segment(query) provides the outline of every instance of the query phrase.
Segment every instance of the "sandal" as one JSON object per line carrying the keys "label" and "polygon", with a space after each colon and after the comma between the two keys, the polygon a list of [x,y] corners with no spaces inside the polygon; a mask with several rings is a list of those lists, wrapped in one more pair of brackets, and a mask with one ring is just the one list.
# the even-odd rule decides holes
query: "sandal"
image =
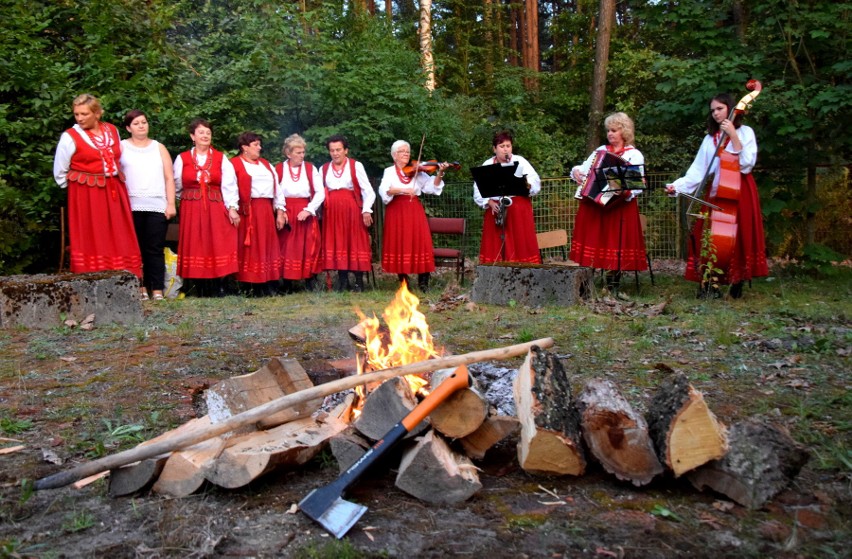
{"label": "sandal", "polygon": [[153,296],[153,300],[156,301],[160,301],[164,299],[164,297],[162,293],[160,293],[154,292]]}
{"label": "sandal", "polygon": [[140,290],[140,299],[143,301],[145,301],[149,300],[149,296],[147,292],[147,291],[142,290],[141,292]]}

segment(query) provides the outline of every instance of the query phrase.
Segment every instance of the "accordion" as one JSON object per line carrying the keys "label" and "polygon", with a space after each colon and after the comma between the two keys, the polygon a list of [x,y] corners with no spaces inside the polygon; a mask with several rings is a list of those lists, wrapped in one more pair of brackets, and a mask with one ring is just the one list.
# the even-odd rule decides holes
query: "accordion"
{"label": "accordion", "polygon": [[578,198],[586,198],[604,207],[611,207],[619,200],[623,199],[621,195],[624,190],[645,190],[642,165],[633,165],[621,157],[605,150],[599,150],[596,154],[588,174],[578,190]]}

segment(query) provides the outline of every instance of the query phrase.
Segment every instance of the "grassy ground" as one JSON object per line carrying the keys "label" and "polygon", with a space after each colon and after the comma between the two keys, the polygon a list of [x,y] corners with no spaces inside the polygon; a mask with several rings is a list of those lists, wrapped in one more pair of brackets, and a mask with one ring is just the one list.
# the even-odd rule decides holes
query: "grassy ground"
{"label": "grassy ground", "polygon": [[[541,556],[677,556],[814,557],[849,556],[852,468],[852,376],[849,363],[852,341],[852,272],[845,268],[822,280],[776,269],[772,278],[757,280],[741,300],[696,300],[694,287],[661,263],[653,288],[644,274],[638,292],[630,280],[622,290],[630,299],[614,306],[602,300],[570,308],[495,307],[470,303],[468,290],[446,285],[447,276],[420,302],[437,344],[456,354],[550,336],[578,391],[585,380],[600,376],[615,380],[632,404],[642,409],[668,370],[684,371],[725,424],[757,415],[784,427],[811,452],[811,459],[791,489],[759,511],[748,511],[692,489],[679,480],[665,479],[642,489],[631,488],[594,469],[581,479],[539,479],[517,470],[511,448],[495,463],[482,464],[485,489],[463,506],[437,511],[392,489],[392,480],[372,480],[382,488],[383,498],[369,513],[385,537],[355,531],[343,544],[332,544],[300,516],[285,513],[306,489],[336,475],[327,459],[301,472],[276,475],[233,493],[210,487],[194,498],[172,502],[147,494],[133,499],[108,499],[103,481],[83,489],[32,493],[27,482],[59,470],[44,457],[73,461],[92,459],[133,445],[195,416],[194,401],[206,387],[220,379],[256,370],[272,355],[295,357],[310,371],[327,360],[354,356],[347,330],[358,321],[355,309],[380,315],[396,289],[392,278],[380,278],[379,289],[360,294],[306,293],[263,299],[195,299],[145,303],[145,322],[133,327],[99,326],[90,331],[59,326],[42,330],[12,329],[0,333],[0,433],[0,446],[26,445],[22,451],[0,456],[0,557],[303,556],[441,556],[463,552]],[[536,503],[550,498],[536,494],[541,482],[573,500],[556,512]],[[435,528],[445,522],[435,516],[462,518],[466,547]],[[404,527],[407,536],[389,534],[414,511],[428,520],[426,528]]]}

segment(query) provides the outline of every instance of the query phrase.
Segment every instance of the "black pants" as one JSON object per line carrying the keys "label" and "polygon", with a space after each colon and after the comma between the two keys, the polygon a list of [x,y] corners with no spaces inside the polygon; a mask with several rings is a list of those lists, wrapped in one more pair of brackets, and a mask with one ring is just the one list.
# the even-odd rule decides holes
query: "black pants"
{"label": "black pants", "polygon": [[142,286],[151,291],[162,291],[164,287],[165,266],[164,253],[165,240],[168,224],[164,214],[155,212],[139,212],[132,212],[136,235],[142,258],[142,269],[143,273]]}

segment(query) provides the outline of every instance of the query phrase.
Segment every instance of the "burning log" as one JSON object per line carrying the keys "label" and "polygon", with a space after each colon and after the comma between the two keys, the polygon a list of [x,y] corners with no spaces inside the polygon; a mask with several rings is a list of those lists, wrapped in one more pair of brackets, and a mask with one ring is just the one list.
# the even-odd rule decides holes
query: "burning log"
{"label": "burning log", "polygon": [[637,486],[645,485],[664,470],[655,453],[644,418],[633,409],[611,382],[595,379],[587,383],[577,400],[584,440],[593,456],[603,465],[604,469],[622,480],[628,480]]}
{"label": "burning log", "polygon": [[[378,440],[390,429],[417,406],[418,402],[408,382],[402,378],[394,378],[384,382],[373,390],[366,399],[359,415],[354,424],[355,429],[370,440]],[[422,431],[428,425],[425,421],[412,430],[412,436]]]}
{"label": "burning log", "polygon": [[[477,430],[482,424],[488,413],[488,402],[479,390],[478,383],[474,380],[471,387],[456,392],[449,397],[430,414],[429,419],[433,429],[450,438],[459,438],[467,436]],[[446,376],[453,373],[453,369],[445,369],[434,372],[431,379],[431,388],[433,389],[440,385]]]}
{"label": "burning log", "polygon": [[[313,384],[302,366],[293,358],[272,357],[263,367],[252,373],[223,380],[207,390],[206,397],[208,412],[213,423],[218,423],[230,417],[284,396],[310,388]],[[319,408],[322,402],[321,398],[317,398],[260,419],[256,426],[248,425],[242,428],[239,432],[248,432],[274,427],[298,418],[308,417]]]}
{"label": "burning log", "polygon": [[571,388],[566,374],[557,358],[537,347],[532,347],[514,382],[514,398],[520,423],[521,433],[518,449],[519,462],[522,468],[530,473],[580,475],[584,472],[586,463],[581,447],[578,418],[572,404]]}
{"label": "burning log", "polygon": [[650,435],[655,443],[660,461],[674,473],[677,477],[710,461],[723,457],[727,449],[727,439],[724,427],[710,410],[702,396],[688,381],[685,375],[679,374],[672,377],[659,388],[651,403],[646,417],[648,422]]}
{"label": "burning log", "polygon": [[71,469],[57,473],[35,481],[34,488],[39,490],[63,487],[85,477],[190,446],[260,420],[267,416],[303,403],[365,384],[405,375],[428,373],[440,369],[489,360],[507,359],[527,353],[533,345],[544,348],[551,347],[554,343],[552,338],[544,338],[527,343],[418,362],[371,373],[344,378],[288,395],[236,415],[220,423],[211,425],[205,429],[187,433],[152,444],[142,445],[86,463]]}
{"label": "burning log", "polygon": [[459,441],[466,454],[471,458],[477,460],[483,459],[488,449],[492,448],[496,444],[508,436],[517,432],[520,426],[519,419],[513,416],[497,415],[490,415],[480,426],[477,430],[461,439]]}
{"label": "burning log", "polygon": [[396,487],[421,500],[435,504],[452,504],[465,501],[482,488],[476,468],[468,458],[453,452],[441,437],[432,430],[425,435],[419,438],[417,444],[403,454],[395,483]]}
{"label": "burning log", "polygon": [[206,479],[218,486],[231,489],[241,487],[277,467],[305,464],[317,455],[325,446],[329,439],[345,429],[347,424],[337,419],[328,416],[325,421],[318,421],[310,417],[289,422],[269,430],[243,435],[232,440],[205,472]]}
{"label": "burning log", "polygon": [[786,487],[797,475],[809,458],[808,452],[781,429],[757,420],[752,419],[733,424],[728,433],[729,449],[723,458],[711,462],[687,474],[687,478],[699,491],[708,487],[751,509],[759,508]]}

